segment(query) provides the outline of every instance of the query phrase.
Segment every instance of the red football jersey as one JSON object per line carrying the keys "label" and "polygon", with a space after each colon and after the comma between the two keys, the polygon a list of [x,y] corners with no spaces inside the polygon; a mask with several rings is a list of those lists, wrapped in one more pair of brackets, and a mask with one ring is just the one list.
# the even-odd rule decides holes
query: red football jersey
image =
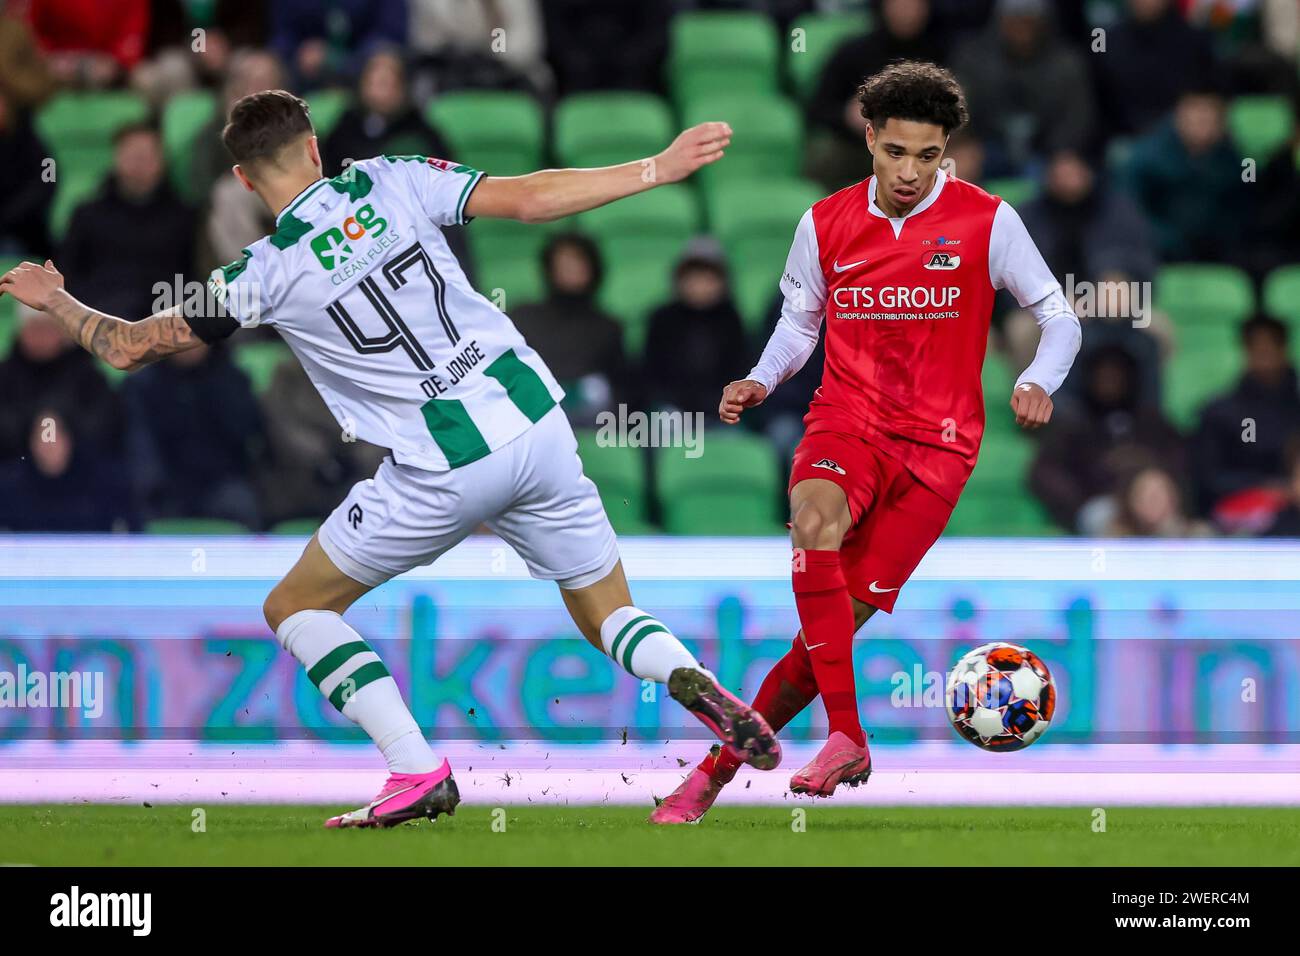
{"label": "red football jersey", "polygon": [[[787,299],[782,321],[794,316],[799,334],[815,338],[822,319],[826,324],[824,374],[804,422],[808,431],[833,430],[857,435],[874,443],[948,501],[955,503],[976,462],[985,419],[981,375],[996,289],[1009,287],[1024,306],[1060,289],[1012,209],[978,187],[940,171],[934,188],[908,215],[890,220],[874,203],[874,178],[850,186],[814,204],[801,222],[781,284]],[[776,336],[752,376],[771,388],[785,377],[789,360]]]}

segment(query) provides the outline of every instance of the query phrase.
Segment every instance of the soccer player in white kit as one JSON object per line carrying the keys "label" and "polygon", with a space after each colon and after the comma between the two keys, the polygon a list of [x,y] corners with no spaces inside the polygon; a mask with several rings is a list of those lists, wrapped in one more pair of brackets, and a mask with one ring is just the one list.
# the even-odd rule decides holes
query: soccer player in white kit
{"label": "soccer player in white kit", "polygon": [[380,658],[340,615],[367,591],[415,566],[429,564],[484,523],[514,547],[535,577],[554,581],[582,635],[636,677],[661,682],[741,760],[767,770],[779,763],[779,747],[762,716],[725,690],[661,622],[633,605],[612,530],[593,483],[584,476],[555,378],[505,315],[471,287],[439,228],[483,216],[539,222],[566,217],[686,176],[721,157],[732,133],[726,123],[705,123],[684,131],[656,157],[598,169],[560,169],[501,179],[444,160],[415,156],[380,157],[357,162],[336,178],[326,179],[306,103],[286,91],[267,91],[236,101],[223,134],[238,179],[277,215],[275,233],[250,245],[239,260],[214,272],[208,284],[214,309],[175,308],[136,322],[99,314],[70,296],[53,264],[22,263],[0,278],[0,291],[59,319],[76,341],[117,368],[128,370],[263,323],[284,337],[346,434],[392,450],[373,477],[356,485],[309,542],[301,558],[264,601],[265,617],[281,645],[298,659],[323,695],[370,735],[388,763],[389,779],[371,804],[327,821],[327,827],[386,826],[454,810],[459,798],[449,763],[433,753]]}

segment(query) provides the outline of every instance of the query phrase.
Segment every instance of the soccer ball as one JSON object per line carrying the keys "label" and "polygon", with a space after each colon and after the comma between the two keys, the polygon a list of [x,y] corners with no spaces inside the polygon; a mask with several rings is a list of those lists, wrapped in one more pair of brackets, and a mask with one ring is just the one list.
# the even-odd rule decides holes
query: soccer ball
{"label": "soccer ball", "polygon": [[956,663],[947,680],[945,702],[950,721],[961,736],[982,749],[1001,752],[1019,750],[1034,742],[1047,730],[1054,712],[1056,693],[1052,677],[1043,661],[1026,647],[1005,643],[990,643],[971,650]]}

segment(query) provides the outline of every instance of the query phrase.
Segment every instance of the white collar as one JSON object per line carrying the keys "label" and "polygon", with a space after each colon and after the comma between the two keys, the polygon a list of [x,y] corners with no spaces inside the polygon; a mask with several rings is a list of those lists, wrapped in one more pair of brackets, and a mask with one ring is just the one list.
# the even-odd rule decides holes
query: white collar
{"label": "white collar", "polygon": [[873,175],[868,181],[868,211],[876,217],[888,219],[893,227],[895,238],[897,238],[905,220],[924,211],[934,204],[942,191],[948,176],[947,171],[940,169],[936,175],[934,184],[930,192],[906,214],[900,217],[890,217],[876,205],[877,185],[877,177]]}

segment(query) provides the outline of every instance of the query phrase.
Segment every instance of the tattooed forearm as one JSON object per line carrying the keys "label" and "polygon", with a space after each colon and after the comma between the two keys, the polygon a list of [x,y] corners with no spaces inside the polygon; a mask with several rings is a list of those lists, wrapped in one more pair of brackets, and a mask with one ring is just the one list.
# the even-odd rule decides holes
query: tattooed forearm
{"label": "tattooed forearm", "polygon": [[179,308],[161,312],[137,322],[128,322],[90,309],[65,292],[61,291],[55,295],[45,311],[59,320],[70,335],[84,348],[116,368],[129,371],[142,367],[168,355],[202,345],[182,316]]}

